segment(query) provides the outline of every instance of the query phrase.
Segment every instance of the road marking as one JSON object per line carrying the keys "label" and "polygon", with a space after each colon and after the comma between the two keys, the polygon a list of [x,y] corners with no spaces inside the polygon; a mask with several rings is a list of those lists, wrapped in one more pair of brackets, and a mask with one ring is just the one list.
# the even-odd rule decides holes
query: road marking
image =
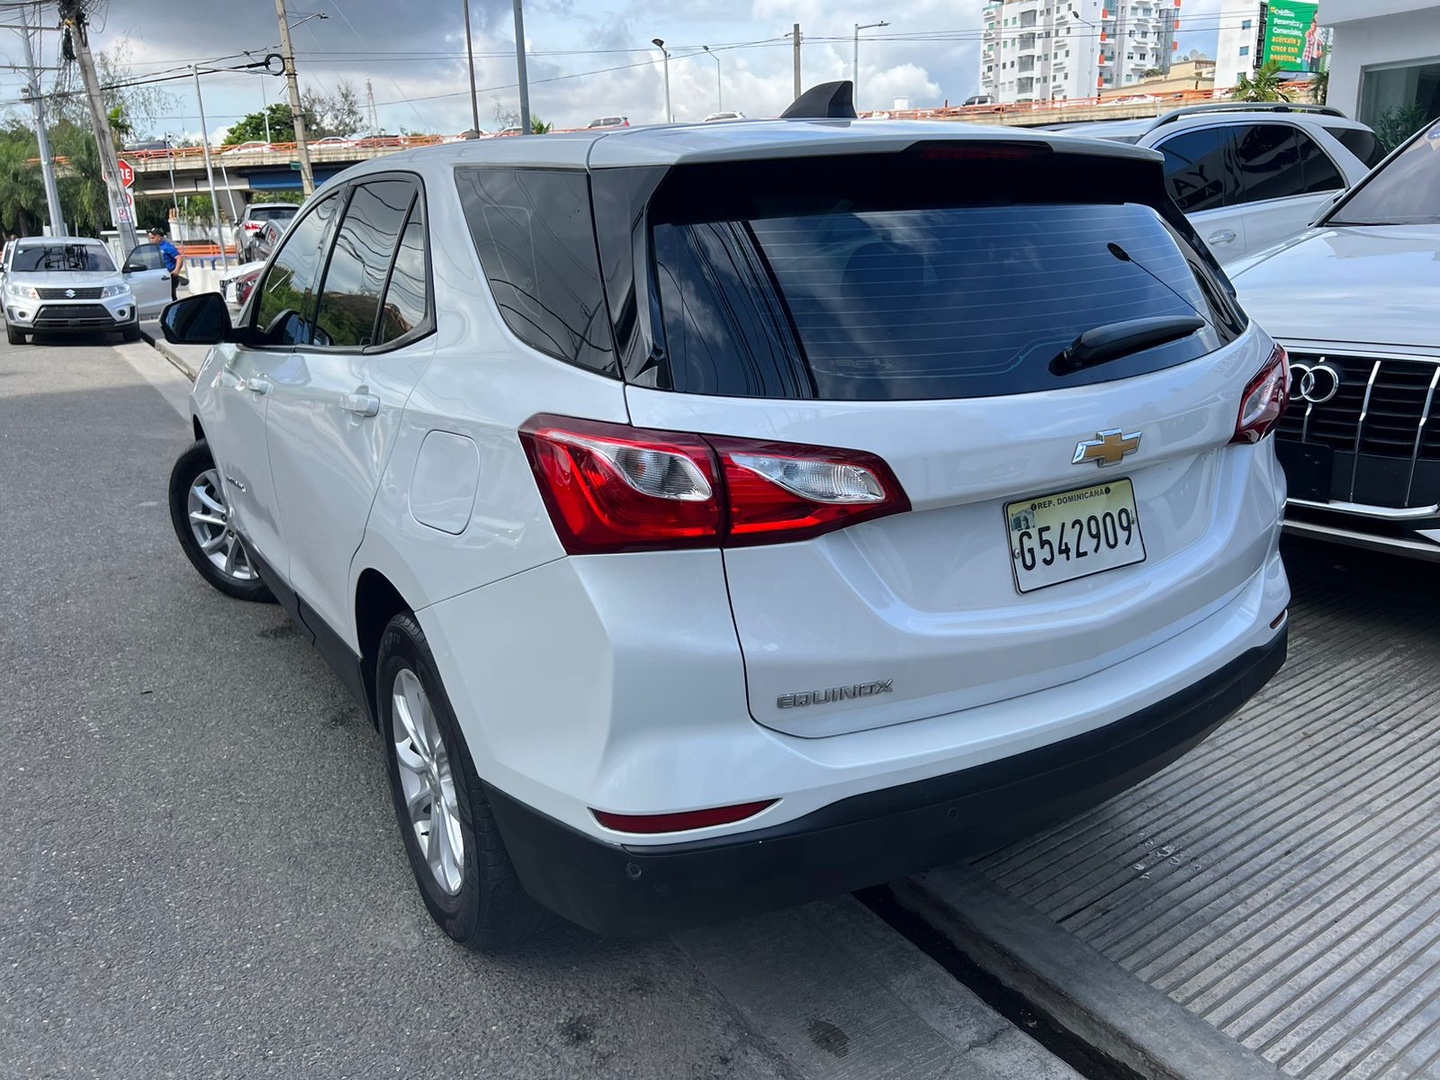
{"label": "road marking", "polygon": [[181,417],[188,420],[191,415],[189,396],[192,385],[190,381],[148,344],[126,343],[114,346],[116,353],[159,392]]}

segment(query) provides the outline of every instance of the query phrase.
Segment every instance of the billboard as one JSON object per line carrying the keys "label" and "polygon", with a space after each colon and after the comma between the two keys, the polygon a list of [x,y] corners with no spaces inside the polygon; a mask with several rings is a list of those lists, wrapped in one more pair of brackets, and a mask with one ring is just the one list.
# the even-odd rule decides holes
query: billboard
{"label": "billboard", "polygon": [[1328,33],[1319,26],[1318,15],[1319,3],[1300,0],[1270,0],[1266,17],[1260,62],[1276,61],[1281,71],[1304,72],[1319,72],[1325,69],[1328,50]]}

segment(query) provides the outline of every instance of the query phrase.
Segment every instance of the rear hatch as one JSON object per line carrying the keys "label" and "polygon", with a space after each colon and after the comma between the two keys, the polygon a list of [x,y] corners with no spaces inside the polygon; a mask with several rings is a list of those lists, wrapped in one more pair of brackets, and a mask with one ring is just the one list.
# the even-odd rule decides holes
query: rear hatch
{"label": "rear hatch", "polygon": [[802,485],[820,469],[845,469],[856,525],[835,520],[822,535],[751,537],[726,546],[725,567],[754,720],[789,734],[820,736],[916,720],[1068,683],[1160,644],[1224,605],[1264,564],[1275,518],[1256,511],[1247,446],[1231,446],[1246,385],[1268,361],[1269,345],[1245,323],[1179,215],[1161,201],[1159,169],[1137,155],[1129,173],[1105,156],[957,142],[862,158],[673,167],[648,203],[656,362],[626,389],[634,426],[706,434],[727,472],[732,461],[784,483],[785,462]]}

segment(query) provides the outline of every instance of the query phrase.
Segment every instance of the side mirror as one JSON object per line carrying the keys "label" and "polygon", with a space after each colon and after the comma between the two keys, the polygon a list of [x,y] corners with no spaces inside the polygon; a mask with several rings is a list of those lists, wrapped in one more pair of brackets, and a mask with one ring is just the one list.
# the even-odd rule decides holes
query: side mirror
{"label": "side mirror", "polygon": [[234,332],[227,305],[220,293],[204,293],[171,303],[164,310],[161,317],[161,327],[167,342],[174,344],[213,345],[225,340]]}
{"label": "side mirror", "polygon": [[122,273],[127,274],[142,272],[148,268],[144,264],[136,262],[126,262],[122,268]]}

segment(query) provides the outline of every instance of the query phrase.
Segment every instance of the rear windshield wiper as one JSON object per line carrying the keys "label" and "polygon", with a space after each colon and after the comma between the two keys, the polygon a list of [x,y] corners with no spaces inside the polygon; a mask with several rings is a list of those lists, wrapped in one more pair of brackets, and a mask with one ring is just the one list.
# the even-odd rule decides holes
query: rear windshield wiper
{"label": "rear windshield wiper", "polygon": [[1073,343],[1051,361],[1049,370],[1056,375],[1066,375],[1160,345],[1182,339],[1204,328],[1207,324],[1205,320],[1193,315],[1172,315],[1131,320],[1095,327],[1080,334]]}

